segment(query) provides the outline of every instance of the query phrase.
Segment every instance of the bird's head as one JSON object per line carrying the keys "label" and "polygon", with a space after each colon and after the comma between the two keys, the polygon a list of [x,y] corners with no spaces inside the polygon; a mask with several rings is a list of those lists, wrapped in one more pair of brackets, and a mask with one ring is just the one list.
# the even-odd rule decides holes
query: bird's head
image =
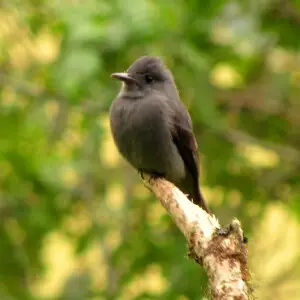
{"label": "bird's head", "polygon": [[126,96],[130,98],[140,98],[148,95],[153,92],[156,93],[163,94],[166,96],[174,97],[177,93],[177,91],[172,74],[164,64],[161,58],[154,56],[142,56],[135,61],[128,69],[126,72],[120,73],[113,73],[111,77],[121,80],[123,83],[123,87],[121,91],[122,96]]}

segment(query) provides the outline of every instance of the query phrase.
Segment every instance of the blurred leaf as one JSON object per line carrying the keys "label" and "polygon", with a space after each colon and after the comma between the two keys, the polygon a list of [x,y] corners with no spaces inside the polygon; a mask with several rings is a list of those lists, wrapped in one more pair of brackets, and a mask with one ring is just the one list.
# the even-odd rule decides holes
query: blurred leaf
{"label": "blurred leaf", "polygon": [[81,90],[95,72],[99,70],[101,61],[99,60],[95,51],[90,49],[80,48],[74,48],[66,57],[65,59],[61,60],[58,66],[56,75],[56,79],[57,85],[61,87],[64,92],[68,95],[76,95],[77,92]]}
{"label": "blurred leaf", "polygon": [[[0,6],[0,214],[0,270],[1,276],[0,298],[32,300],[41,299],[38,283],[42,280],[55,299],[193,299],[210,298],[205,271],[185,257],[187,251],[185,239],[161,206],[140,182],[134,170],[117,154],[109,127],[109,106],[119,91],[120,84],[110,79],[110,73],[125,70],[139,55],[161,55],[174,74],[182,102],[186,104],[192,117],[201,156],[201,187],[213,212],[225,224],[236,216],[242,223],[252,246],[251,237],[261,230],[259,224],[267,219],[265,214],[275,201],[281,201],[284,208],[289,207],[295,215],[299,215],[300,148],[299,61],[299,1],[196,1],[169,0],[161,2],[146,0],[135,2],[123,0],[50,1],[46,0],[12,1]],[[266,277],[267,284],[259,284],[257,288],[261,295],[278,300],[298,300],[298,294],[283,287],[300,286],[298,250],[290,247],[294,259],[293,266],[285,266],[278,271],[279,278]],[[272,216],[268,239],[258,239],[254,244],[259,251],[253,266],[260,266],[265,257],[275,259],[269,239],[274,239],[277,246],[283,238],[273,225],[280,219]],[[61,251],[61,243],[50,239],[58,232],[63,232],[70,237],[67,247],[68,258]],[[108,156],[114,156],[115,163],[107,163]],[[44,58],[55,57],[55,62]],[[294,227],[300,223],[298,217]]]}
{"label": "blurred leaf", "polygon": [[88,299],[90,282],[90,278],[89,274],[85,273],[81,274],[75,274],[70,277],[66,282],[62,295],[60,298],[62,300],[83,300]]}

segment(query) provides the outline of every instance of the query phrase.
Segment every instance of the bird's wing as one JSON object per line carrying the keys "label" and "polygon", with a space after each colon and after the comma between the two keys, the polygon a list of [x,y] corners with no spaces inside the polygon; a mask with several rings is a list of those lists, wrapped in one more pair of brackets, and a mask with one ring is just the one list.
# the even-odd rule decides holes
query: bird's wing
{"label": "bird's wing", "polygon": [[187,128],[183,126],[179,123],[175,123],[173,129],[174,127],[173,136],[173,141],[177,148],[185,164],[186,168],[190,174],[192,174],[194,178],[198,181],[199,175],[199,164],[198,149],[197,142],[191,129]]}
{"label": "bird's wing", "polygon": [[182,117],[175,116],[175,118],[173,125],[173,141],[177,148],[184,162],[186,170],[191,175],[192,181],[193,190],[191,195],[193,202],[203,208],[206,212],[211,213],[203,197],[199,187],[199,162],[198,149],[197,142],[193,133],[191,120],[189,114],[186,110],[181,110],[181,113],[184,113],[186,115],[178,115]]}
{"label": "bird's wing", "polygon": [[193,177],[197,182],[198,186],[199,170],[199,164],[198,147],[197,142],[193,133],[192,122],[189,114],[184,105],[180,103],[179,105],[182,106],[177,109],[173,120],[173,131],[172,133],[173,141],[177,148],[185,164],[187,170]]}

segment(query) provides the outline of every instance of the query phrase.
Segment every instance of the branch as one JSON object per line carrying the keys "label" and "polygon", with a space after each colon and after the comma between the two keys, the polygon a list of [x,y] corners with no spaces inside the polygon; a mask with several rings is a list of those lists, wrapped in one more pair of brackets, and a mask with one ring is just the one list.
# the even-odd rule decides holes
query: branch
{"label": "branch", "polygon": [[276,2],[275,3],[275,7],[273,7],[273,15],[279,18],[289,19],[292,24],[295,25],[299,26],[300,24],[300,17],[299,12],[295,4],[291,3],[291,1],[285,0],[280,0]]}
{"label": "branch", "polygon": [[236,109],[234,110],[246,109],[254,112],[258,111],[267,114],[268,116],[272,115],[279,116],[283,118],[290,124],[300,126],[300,119],[299,115],[293,106],[281,101],[273,102],[275,101],[268,101],[268,99],[263,88],[259,86],[248,86],[247,89],[235,91],[217,90],[216,95],[217,102],[219,105],[223,105],[228,109]]}
{"label": "branch", "polygon": [[172,184],[164,179],[158,178],[146,177],[145,184],[156,196],[172,218],[187,240],[189,245],[189,257],[193,258],[196,262],[203,266],[208,275],[212,296],[214,300],[225,300],[229,299],[244,300],[248,299],[248,291],[247,282],[248,278],[247,259],[247,250],[243,240],[243,233],[239,221],[235,219],[231,224],[227,234],[221,235],[216,233],[221,227],[215,216],[211,216],[199,207],[189,201],[187,197],[177,188]]}
{"label": "branch", "polygon": [[300,151],[293,147],[288,145],[283,145],[262,140],[257,138],[237,129],[230,128],[228,129],[223,131],[219,133],[234,144],[236,144],[240,142],[243,142],[251,144],[258,145],[264,148],[269,149],[277,153],[280,157],[281,158],[293,163],[299,163],[300,161]]}

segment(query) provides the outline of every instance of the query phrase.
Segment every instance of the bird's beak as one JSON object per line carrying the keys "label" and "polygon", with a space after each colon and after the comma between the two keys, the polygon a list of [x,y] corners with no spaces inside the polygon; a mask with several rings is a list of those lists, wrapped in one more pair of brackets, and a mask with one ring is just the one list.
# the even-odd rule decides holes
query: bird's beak
{"label": "bird's beak", "polygon": [[136,80],[127,73],[123,72],[125,73],[113,73],[111,76],[111,77],[122,81],[126,83],[136,83]]}

